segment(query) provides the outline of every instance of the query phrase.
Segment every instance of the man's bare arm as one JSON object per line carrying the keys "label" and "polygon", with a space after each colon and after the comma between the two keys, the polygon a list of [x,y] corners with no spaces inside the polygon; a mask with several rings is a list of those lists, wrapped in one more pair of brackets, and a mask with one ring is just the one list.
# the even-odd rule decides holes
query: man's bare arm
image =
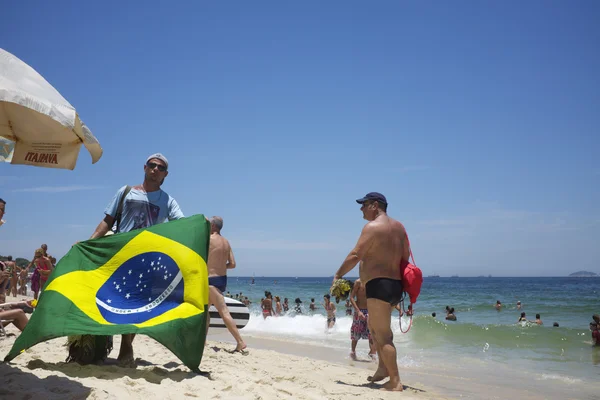
{"label": "man's bare arm", "polygon": [[99,224],[94,232],[90,238],[91,239],[93,239],[104,236],[112,227],[114,223],[114,217],[113,217],[109,215],[105,215],[105,217]]}
{"label": "man's bare arm", "polygon": [[342,277],[353,269],[359,261],[361,261],[371,246],[374,233],[374,228],[369,222],[363,229],[359,238],[356,246],[349,254],[344,261],[342,265],[338,270],[334,276],[334,281]]}
{"label": "man's bare arm", "polygon": [[229,253],[226,267],[228,268],[226,269],[234,269],[236,266],[235,258],[234,257],[233,252],[230,245],[229,246]]}

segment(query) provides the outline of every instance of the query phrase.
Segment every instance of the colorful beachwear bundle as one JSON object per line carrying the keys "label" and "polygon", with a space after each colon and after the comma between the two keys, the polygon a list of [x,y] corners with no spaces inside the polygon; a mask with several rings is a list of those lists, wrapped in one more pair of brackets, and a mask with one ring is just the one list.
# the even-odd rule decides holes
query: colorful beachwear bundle
{"label": "colorful beachwear bundle", "polygon": [[352,282],[345,279],[337,279],[334,283],[331,289],[331,295],[335,297],[337,304],[341,300],[346,300],[349,296],[352,290],[353,284]]}

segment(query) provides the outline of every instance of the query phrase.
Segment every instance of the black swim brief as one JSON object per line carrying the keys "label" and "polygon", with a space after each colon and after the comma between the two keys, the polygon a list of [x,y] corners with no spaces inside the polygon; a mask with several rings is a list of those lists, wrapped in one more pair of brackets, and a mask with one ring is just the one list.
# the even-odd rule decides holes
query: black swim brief
{"label": "black swim brief", "polygon": [[376,278],[367,282],[365,286],[367,299],[372,298],[378,299],[387,302],[392,306],[394,306],[398,304],[402,298],[403,290],[402,281],[389,278]]}
{"label": "black swim brief", "polygon": [[213,286],[222,292],[222,293],[226,291],[227,281],[227,276],[214,276],[208,278],[208,282],[210,286]]}

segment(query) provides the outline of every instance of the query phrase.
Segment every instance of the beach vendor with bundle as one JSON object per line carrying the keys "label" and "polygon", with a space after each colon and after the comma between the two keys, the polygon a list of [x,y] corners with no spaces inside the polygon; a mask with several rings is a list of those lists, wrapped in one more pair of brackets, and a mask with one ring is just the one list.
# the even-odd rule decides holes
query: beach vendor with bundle
{"label": "beach vendor with bundle", "polygon": [[364,219],[370,221],[364,226],[356,245],[346,258],[334,276],[333,284],[353,269],[360,261],[359,274],[361,282],[365,285],[369,318],[369,327],[377,350],[379,361],[378,369],[368,380],[372,382],[381,381],[389,376],[389,381],[383,385],[383,389],[391,391],[402,391],[403,387],[399,375],[396,354],[391,327],[391,314],[393,309],[401,300],[403,293],[401,266],[408,264],[410,251],[407,234],[402,224],[387,215],[388,200],[380,193],[372,192],[355,201],[360,204]]}
{"label": "beach vendor with bundle", "polygon": [[[164,155],[157,153],[148,157],[143,167],[144,173],[144,179],[143,184],[131,187],[125,185],[119,189],[106,209],[104,218],[99,224],[90,239],[104,237],[117,221],[117,233],[130,231],[145,228],[168,221],[179,219],[185,217],[175,199],[160,188],[168,174],[168,160]],[[80,354],[72,344],[70,348],[70,361],[76,361],[82,363],[102,361],[107,357],[112,348],[112,337],[107,336],[104,342],[96,340],[96,353],[93,360],[81,360]],[[123,334],[118,358],[119,366],[135,367],[134,357],[132,344],[135,334]],[[80,339],[84,339],[93,335],[81,335]],[[119,205],[123,205],[119,217],[118,215]]]}

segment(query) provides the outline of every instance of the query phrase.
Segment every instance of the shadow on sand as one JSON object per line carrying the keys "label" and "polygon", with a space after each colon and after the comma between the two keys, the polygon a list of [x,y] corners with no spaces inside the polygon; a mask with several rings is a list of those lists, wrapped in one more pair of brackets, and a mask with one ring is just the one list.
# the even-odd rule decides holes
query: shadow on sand
{"label": "shadow on sand", "polygon": [[[383,384],[368,382],[361,384],[357,384],[347,383],[339,380],[335,383],[342,385],[357,387],[369,388],[374,389],[379,389],[383,388]],[[403,389],[404,391],[408,390],[417,393],[417,392],[426,393],[426,391],[422,389],[417,388],[406,385],[403,385]]]}
{"label": "shadow on sand", "polygon": [[78,382],[64,377],[54,376],[49,376],[45,378],[40,378],[36,376],[34,372],[25,372],[7,363],[2,362],[0,365],[0,375],[2,378],[2,385],[0,385],[0,399],[6,399],[41,398],[50,400],[57,399],[86,399],[91,393],[91,389]]}
{"label": "shadow on sand", "polygon": [[[80,365],[76,363],[50,363],[39,360],[32,360],[25,366],[32,370],[40,368],[46,370],[60,372],[71,377],[81,378],[94,377],[98,379],[113,380],[123,376],[127,376],[132,379],[143,379],[151,383],[159,384],[165,379],[169,379],[178,382],[188,379],[193,379],[199,375],[211,379],[209,372],[200,372],[199,374],[191,371],[186,368],[172,370],[164,369],[180,366],[181,364],[171,362],[163,365],[162,367],[140,359],[135,360],[138,368],[126,368],[118,366],[116,359],[108,359],[102,365]],[[151,367],[149,368],[139,368],[141,367]]]}

